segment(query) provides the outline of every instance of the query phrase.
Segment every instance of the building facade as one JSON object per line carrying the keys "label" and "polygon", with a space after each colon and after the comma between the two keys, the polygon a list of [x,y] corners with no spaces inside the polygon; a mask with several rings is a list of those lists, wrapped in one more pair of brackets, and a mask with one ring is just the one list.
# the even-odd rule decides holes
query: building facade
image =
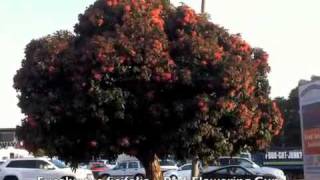
{"label": "building facade", "polygon": [[0,149],[1,149],[9,147],[15,147],[17,145],[17,141],[16,137],[15,128],[4,128],[0,129]]}

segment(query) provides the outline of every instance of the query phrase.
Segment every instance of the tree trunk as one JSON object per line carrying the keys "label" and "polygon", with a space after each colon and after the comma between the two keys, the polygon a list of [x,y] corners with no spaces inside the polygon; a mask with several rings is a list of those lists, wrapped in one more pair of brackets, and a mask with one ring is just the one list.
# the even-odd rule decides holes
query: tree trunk
{"label": "tree trunk", "polygon": [[200,162],[198,158],[194,158],[192,161],[192,170],[191,179],[194,177],[199,177],[200,175],[200,171],[199,166],[200,168]]}
{"label": "tree trunk", "polygon": [[146,174],[146,178],[149,180],[163,180],[163,176],[161,170],[159,162],[159,159],[156,154],[152,153],[150,154],[144,154],[144,156],[140,158],[139,159],[143,165],[145,169]]}

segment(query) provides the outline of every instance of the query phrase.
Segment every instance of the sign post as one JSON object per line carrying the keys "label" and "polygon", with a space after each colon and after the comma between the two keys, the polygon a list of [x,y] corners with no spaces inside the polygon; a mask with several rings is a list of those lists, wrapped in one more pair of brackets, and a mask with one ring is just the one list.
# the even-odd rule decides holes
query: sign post
{"label": "sign post", "polygon": [[302,141],[304,157],[304,175],[306,180],[319,180],[320,174],[320,81],[315,81],[299,87],[300,111],[301,128],[302,136]]}

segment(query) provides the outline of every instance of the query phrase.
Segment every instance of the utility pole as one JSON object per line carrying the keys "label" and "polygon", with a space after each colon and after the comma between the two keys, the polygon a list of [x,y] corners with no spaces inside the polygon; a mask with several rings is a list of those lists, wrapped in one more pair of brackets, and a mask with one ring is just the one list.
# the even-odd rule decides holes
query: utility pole
{"label": "utility pole", "polygon": [[205,0],[202,0],[201,9],[201,13],[205,13]]}

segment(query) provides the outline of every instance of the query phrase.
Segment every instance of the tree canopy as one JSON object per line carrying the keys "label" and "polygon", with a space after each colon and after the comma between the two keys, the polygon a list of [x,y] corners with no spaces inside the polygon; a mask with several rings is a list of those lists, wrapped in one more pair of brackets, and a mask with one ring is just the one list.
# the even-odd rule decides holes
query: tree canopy
{"label": "tree canopy", "polygon": [[161,0],[98,0],[79,16],[79,21],[75,26],[75,34],[63,31],[34,40],[27,45],[23,62],[14,79],[14,85],[19,95],[19,105],[26,116],[18,130],[18,136],[28,150],[44,149],[49,155],[56,155],[75,164],[80,161],[89,159],[94,155],[103,154],[111,158],[123,152],[137,157],[144,162],[149,161],[154,154],[161,157],[171,153],[180,158],[188,158],[196,155],[203,159],[210,159],[223,154],[235,152],[243,148],[254,148],[265,147],[271,140],[272,136],[278,134],[284,122],[276,103],[269,98],[270,87],[266,76],[270,70],[267,60],[269,55],[261,49],[253,48],[238,35],[231,35],[224,29],[210,22],[205,15],[199,15],[186,5],[174,7]]}
{"label": "tree canopy", "polygon": [[320,77],[318,76],[313,75],[309,81],[302,80],[299,84],[298,86],[291,90],[290,94],[289,94],[288,98],[280,97],[275,98],[276,103],[277,102],[285,120],[284,123],[283,128],[280,133],[280,135],[275,138],[272,143],[272,146],[277,147],[284,147],[291,148],[293,147],[298,148],[302,148],[301,137],[301,126],[299,110],[300,106],[299,105],[299,86],[303,84],[320,80]]}

